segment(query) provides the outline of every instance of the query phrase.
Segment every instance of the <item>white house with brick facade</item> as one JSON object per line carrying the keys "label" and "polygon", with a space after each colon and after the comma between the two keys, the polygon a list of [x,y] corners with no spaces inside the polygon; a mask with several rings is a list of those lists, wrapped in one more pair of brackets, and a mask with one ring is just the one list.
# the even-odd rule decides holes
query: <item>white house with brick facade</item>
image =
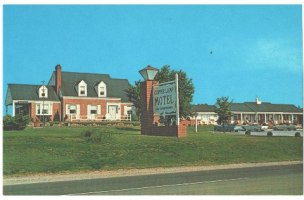
{"label": "white house with brick facade", "polygon": [[60,121],[91,121],[114,120],[130,120],[132,109],[132,103],[128,102],[128,99],[124,90],[128,88],[129,84],[128,79],[115,79],[106,74],[81,73],[73,72],[63,72],[61,66],[57,65],[47,85],[8,84],[8,87],[6,99],[6,106],[12,106],[12,115],[20,113],[27,114],[35,121],[41,121],[43,117],[51,121],[57,120]]}

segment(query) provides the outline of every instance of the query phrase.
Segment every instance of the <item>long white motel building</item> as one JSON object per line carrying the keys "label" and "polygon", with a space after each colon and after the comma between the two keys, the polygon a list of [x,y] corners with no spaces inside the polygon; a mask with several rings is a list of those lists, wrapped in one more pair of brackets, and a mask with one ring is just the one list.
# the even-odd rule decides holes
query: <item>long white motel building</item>
{"label": "long white motel building", "polygon": [[[267,102],[262,102],[257,98],[255,102],[233,103],[231,105],[231,109],[232,115],[228,122],[235,124],[281,124],[299,124],[303,125],[303,110],[291,104],[274,104]],[[215,112],[216,107],[213,105],[201,104],[197,104],[199,105],[194,105],[193,110],[197,115],[197,119],[199,124],[217,124],[218,116]],[[194,118],[191,119],[191,124],[195,123]]]}

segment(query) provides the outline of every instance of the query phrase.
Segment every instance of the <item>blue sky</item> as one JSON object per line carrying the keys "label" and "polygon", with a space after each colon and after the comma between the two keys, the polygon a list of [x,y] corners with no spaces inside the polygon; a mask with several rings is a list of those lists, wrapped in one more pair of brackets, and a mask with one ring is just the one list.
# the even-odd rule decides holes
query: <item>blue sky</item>
{"label": "blue sky", "polygon": [[235,102],[254,101],[257,96],[264,102],[293,104],[302,106],[303,55],[302,50],[302,5],[244,5],[194,5],[190,6],[176,5],[115,6],[81,5],[77,6],[49,5],[34,6],[28,5],[21,6],[9,5],[4,5],[3,12],[3,94],[5,99],[8,83],[40,84],[42,80],[48,81],[56,64],[61,64],[63,71],[85,72],[110,74],[113,78],[127,78],[132,84],[141,77],[138,71],[148,65],[160,68],[164,65],[170,65],[172,69],[185,71],[193,81],[195,88],[193,103],[203,103],[214,104],[217,97],[228,96]]}

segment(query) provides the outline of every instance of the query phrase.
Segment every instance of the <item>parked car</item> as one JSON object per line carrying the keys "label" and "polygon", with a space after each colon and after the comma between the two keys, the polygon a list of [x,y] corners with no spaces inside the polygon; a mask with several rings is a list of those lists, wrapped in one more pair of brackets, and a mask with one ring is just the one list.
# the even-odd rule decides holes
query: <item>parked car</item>
{"label": "parked car", "polygon": [[294,125],[289,125],[285,124],[287,125],[277,125],[273,127],[273,130],[284,131],[296,130],[296,126]]}
{"label": "parked car", "polygon": [[261,125],[246,125],[242,127],[246,130],[244,131],[257,132],[262,132],[263,130]]}
{"label": "parked car", "polygon": [[241,126],[229,124],[224,124],[226,125],[215,125],[214,127],[214,131],[230,132],[232,132],[245,131],[243,127]]}

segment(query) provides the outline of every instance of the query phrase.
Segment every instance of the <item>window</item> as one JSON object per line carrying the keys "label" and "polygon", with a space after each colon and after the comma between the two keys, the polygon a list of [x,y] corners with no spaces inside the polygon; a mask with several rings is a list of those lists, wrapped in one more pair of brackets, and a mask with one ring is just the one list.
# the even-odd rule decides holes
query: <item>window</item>
{"label": "window", "polygon": [[51,115],[51,105],[47,103],[44,104],[44,108],[43,105],[43,103],[39,103],[41,104],[36,104],[36,114],[39,115]]}
{"label": "window", "polygon": [[96,91],[98,96],[101,97],[105,97],[107,96],[107,92],[106,89],[107,91],[106,85],[102,80],[96,87],[95,85],[95,89]]}
{"label": "window", "polygon": [[81,95],[85,95],[85,86],[80,86],[80,93]]}
{"label": "window", "polygon": [[100,96],[104,96],[105,94],[105,87],[100,87],[99,90],[99,94]]}
{"label": "window", "polygon": [[46,86],[41,86],[39,89],[39,93],[38,91],[39,95],[39,98],[48,98],[48,90]]}
{"label": "window", "polygon": [[44,106],[42,112],[42,114],[48,114],[49,112],[48,113],[49,109],[49,105],[47,104],[45,105]]}
{"label": "window", "polygon": [[72,114],[76,114],[76,105],[70,105],[69,109],[69,113]]}
{"label": "window", "polygon": [[85,81],[83,80],[81,80],[75,87],[77,88],[75,88],[78,94],[78,96],[87,96],[87,85]]}
{"label": "window", "polygon": [[97,106],[91,106],[90,114],[97,114]]}

